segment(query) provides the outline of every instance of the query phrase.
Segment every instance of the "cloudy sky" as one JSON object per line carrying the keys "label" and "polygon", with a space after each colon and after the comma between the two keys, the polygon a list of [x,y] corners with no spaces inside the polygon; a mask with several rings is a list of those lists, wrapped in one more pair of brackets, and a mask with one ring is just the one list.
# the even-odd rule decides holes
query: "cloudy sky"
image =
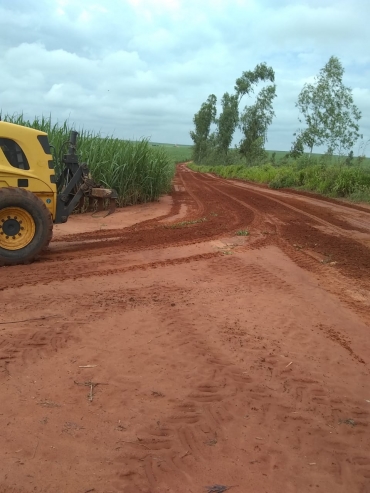
{"label": "cloudy sky", "polygon": [[362,112],[361,129],[365,139],[370,139],[370,0],[78,0],[0,0],[0,109],[4,115],[23,112],[27,118],[51,114],[54,121],[68,119],[78,126],[123,138],[150,137],[153,142],[191,144],[189,133],[193,126],[192,117],[212,92],[220,99],[225,91],[233,91],[235,80],[246,70],[252,70],[257,63],[265,62],[275,69],[278,96],[275,101],[276,118],[269,131],[267,149],[288,150],[299,123],[295,103],[304,83],[312,80],[332,55],[337,56],[345,68],[344,83],[353,89],[355,103]]}

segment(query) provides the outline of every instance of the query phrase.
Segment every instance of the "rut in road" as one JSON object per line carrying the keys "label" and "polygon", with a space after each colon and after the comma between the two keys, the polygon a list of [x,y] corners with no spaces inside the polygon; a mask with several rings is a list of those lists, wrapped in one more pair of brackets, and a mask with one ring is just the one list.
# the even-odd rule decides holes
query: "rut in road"
{"label": "rut in road", "polygon": [[[303,267],[316,270],[318,261],[301,254],[304,249],[318,253],[325,262],[334,261],[337,269],[347,276],[355,278],[365,286],[369,286],[370,250],[366,244],[370,244],[369,233],[366,241],[353,237],[354,230],[360,233],[370,232],[370,211],[362,210],[361,226],[356,227],[336,215],[316,205],[317,198],[312,205],[307,197],[304,202],[293,196],[276,198],[263,189],[245,188],[239,184],[192,172],[183,165],[178,168],[174,186],[177,190],[172,192],[173,204],[170,214],[123,229],[107,230],[71,235],[63,239],[63,247],[58,246],[59,241],[53,242],[49,252],[45,253],[40,260],[29,268],[26,274],[18,267],[12,268],[12,277],[3,276],[0,280],[0,290],[39,282],[46,283],[56,280],[74,279],[98,275],[106,256],[124,256],[124,252],[141,251],[193,244],[232,235],[240,229],[248,229],[253,235],[250,247],[255,248],[275,243]],[[180,210],[181,205],[186,205],[187,213],[180,221],[171,222],[171,218]],[[152,262],[142,263],[129,269],[154,267]],[[118,271],[112,268],[111,273]],[[126,271],[122,265],[121,271]],[[349,204],[348,209],[353,210]]]}

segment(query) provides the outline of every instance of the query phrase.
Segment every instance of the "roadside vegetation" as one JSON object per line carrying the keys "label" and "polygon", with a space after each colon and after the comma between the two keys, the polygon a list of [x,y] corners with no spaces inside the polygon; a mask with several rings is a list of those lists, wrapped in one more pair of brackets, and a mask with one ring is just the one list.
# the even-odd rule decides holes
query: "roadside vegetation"
{"label": "roadside vegetation", "polygon": [[[135,141],[126,141],[111,137],[103,137],[99,134],[83,129],[76,129],[79,133],[77,145],[78,154],[81,162],[87,162],[94,180],[109,188],[113,188],[118,192],[120,205],[132,205],[157,200],[161,195],[170,191],[175,168],[174,161],[163,146],[154,146],[146,139]],[[62,169],[62,156],[65,152],[69,137],[70,130],[74,129],[68,122],[52,124],[51,118],[36,118],[32,121],[24,119],[23,115],[14,116],[4,115],[2,119],[9,122],[34,128],[48,133],[50,143],[54,149],[54,157],[57,175]]]}
{"label": "roadside vegetation", "polygon": [[305,155],[301,158],[282,160],[279,165],[269,163],[248,167],[243,164],[224,166],[198,166],[193,163],[188,166],[195,171],[206,173],[213,173],[223,178],[247,180],[263,184],[268,184],[270,188],[295,188],[319,193],[327,196],[347,198],[354,201],[370,202],[370,166],[362,162],[353,165],[337,164],[335,157],[332,164],[325,156],[308,160]]}
{"label": "roadside vegetation", "polygon": [[[354,103],[351,89],[342,83],[344,69],[338,58],[332,56],[312,83],[304,85],[296,103],[299,114],[300,127],[294,134],[291,148],[288,153],[266,151],[267,131],[275,116],[273,102],[276,95],[275,75],[273,69],[264,63],[257,65],[254,70],[243,72],[241,77],[236,80],[233,92],[224,94],[221,100],[221,114],[217,117],[217,98],[212,93],[193,118],[194,129],[189,133],[194,143],[191,168],[197,171],[217,174],[222,177],[243,179],[267,184],[272,188],[295,187],[335,197],[344,197],[357,201],[370,201],[370,160],[365,157],[366,143],[362,145],[362,153],[356,158],[353,151],[356,142],[364,138],[360,133],[359,122],[362,114]],[[242,132],[242,141],[232,149],[231,144],[236,128]],[[327,151],[323,156],[314,152],[315,148],[325,146]],[[248,104],[241,110],[240,105],[243,98],[247,98]]]}

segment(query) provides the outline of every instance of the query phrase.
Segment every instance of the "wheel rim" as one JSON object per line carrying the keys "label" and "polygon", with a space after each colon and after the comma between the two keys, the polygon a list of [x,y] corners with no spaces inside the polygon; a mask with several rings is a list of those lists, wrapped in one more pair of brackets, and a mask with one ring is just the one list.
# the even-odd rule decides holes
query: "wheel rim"
{"label": "wheel rim", "polygon": [[35,223],[31,215],[24,209],[16,207],[9,207],[0,210],[0,247],[6,250],[18,250],[24,248],[31,242],[35,235],[36,229]]}

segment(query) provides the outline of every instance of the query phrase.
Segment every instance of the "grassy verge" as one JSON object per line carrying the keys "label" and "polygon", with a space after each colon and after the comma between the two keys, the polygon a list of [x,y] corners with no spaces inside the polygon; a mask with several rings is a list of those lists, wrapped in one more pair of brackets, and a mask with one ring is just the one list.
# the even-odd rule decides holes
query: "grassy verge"
{"label": "grassy verge", "polygon": [[[171,183],[175,169],[174,163],[162,146],[153,146],[146,138],[139,141],[127,141],[109,137],[103,137],[99,134],[83,129],[75,129],[79,132],[78,143],[78,153],[81,162],[87,162],[94,179],[109,188],[113,188],[118,191],[120,205],[130,205],[157,200],[159,196],[170,191]],[[5,115],[4,121],[31,127],[48,133],[50,143],[55,149],[54,155],[57,175],[62,170],[61,158],[66,149],[65,145],[69,138],[69,131],[74,128],[67,122],[51,124],[51,118],[36,118],[32,121],[25,120],[22,115],[16,117]]]}
{"label": "grassy verge", "polygon": [[218,166],[198,166],[190,163],[189,167],[195,171],[206,173],[213,173],[224,178],[233,178],[268,184],[270,188],[295,188],[314,192],[333,197],[341,197],[356,201],[370,202],[370,167],[366,164],[357,164],[349,166],[337,164],[327,164],[318,159],[312,158],[308,161],[306,157],[278,166],[274,166],[270,164],[248,167],[244,165]]}

